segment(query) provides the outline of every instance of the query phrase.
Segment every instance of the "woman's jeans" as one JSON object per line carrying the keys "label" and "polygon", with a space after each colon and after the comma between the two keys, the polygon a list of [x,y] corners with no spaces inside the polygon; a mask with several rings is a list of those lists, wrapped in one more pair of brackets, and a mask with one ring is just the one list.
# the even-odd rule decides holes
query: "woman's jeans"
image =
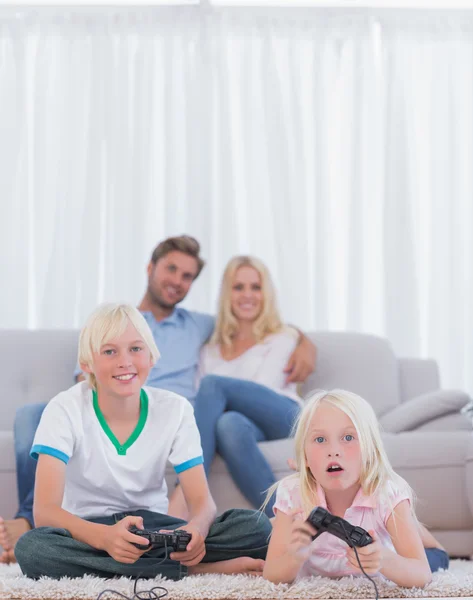
{"label": "woman's jeans", "polygon": [[[300,408],[297,402],[264,386],[250,381],[214,375],[208,375],[202,379],[194,404],[195,419],[200,432],[205,470],[207,477],[216,452],[220,454],[236,484],[251,504],[258,509],[263,502],[268,488],[276,481],[273,473],[257,444],[262,441],[283,439],[290,436],[291,430]],[[274,494],[265,508],[266,515],[273,517]]]}

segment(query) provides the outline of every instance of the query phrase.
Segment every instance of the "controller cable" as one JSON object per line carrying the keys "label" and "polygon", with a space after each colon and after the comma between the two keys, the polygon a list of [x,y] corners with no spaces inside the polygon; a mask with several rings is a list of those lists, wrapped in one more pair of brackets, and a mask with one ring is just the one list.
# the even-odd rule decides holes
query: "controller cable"
{"label": "controller cable", "polygon": [[[106,594],[113,594],[125,600],[160,600],[169,594],[168,590],[161,586],[156,586],[148,590],[137,591],[137,584],[140,579],[145,579],[141,573],[135,578],[133,591],[133,595],[129,596],[116,590],[110,589],[103,590],[98,596],[96,600],[100,600]],[[156,567],[168,559],[168,547],[166,539],[164,543],[165,547],[165,557],[160,562],[156,563]],[[160,589],[163,593],[159,594],[155,591]]]}
{"label": "controller cable", "polygon": [[[160,600],[168,595],[168,590],[161,586],[156,586],[148,590],[137,591],[137,584],[139,580],[144,578],[139,574],[136,578],[134,584],[133,594],[131,597],[116,590],[110,589],[103,590],[98,596],[96,600],[100,600],[107,593],[116,595],[125,600]],[[375,596],[376,600],[379,600],[379,593],[376,583],[373,578],[366,573],[363,568],[360,561],[356,546],[352,543],[343,523],[341,525],[345,534],[347,544],[353,549],[359,566],[364,576],[373,584],[375,591]],[[168,557],[168,548],[166,540],[165,543],[165,556],[156,566],[162,564]],[[314,540],[327,530],[322,530],[317,532],[313,539]],[[163,594],[157,594],[155,590],[161,590]]]}
{"label": "controller cable", "polygon": [[370,580],[374,587],[375,591],[375,596],[376,600],[380,599],[379,598],[379,594],[378,589],[376,583],[372,577],[365,572],[361,564],[357,550],[356,546],[351,542],[349,535],[344,526],[343,522],[339,522],[345,534],[347,544],[354,550],[358,564],[364,576],[369,580]]}

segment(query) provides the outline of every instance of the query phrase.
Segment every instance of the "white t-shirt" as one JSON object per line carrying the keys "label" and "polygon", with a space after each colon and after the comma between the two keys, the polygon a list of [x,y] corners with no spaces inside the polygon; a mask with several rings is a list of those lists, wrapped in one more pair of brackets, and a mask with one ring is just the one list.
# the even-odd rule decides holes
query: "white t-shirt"
{"label": "white t-shirt", "polygon": [[80,517],[105,516],[116,513],[143,509],[166,514],[168,509],[167,488],[164,476],[167,461],[171,462],[177,474],[203,462],[200,438],[193,414],[193,408],[185,398],[172,392],[156,388],[144,387],[141,393],[141,408],[139,421],[134,431],[124,445],[120,445],[109,428],[100,410],[95,394],[86,382],[81,382],[51,399],[44,411],[31,450],[31,456],[36,459],[40,453],[48,454],[65,462],[67,466],[62,508]]}
{"label": "white t-shirt", "polygon": [[302,402],[297,393],[297,387],[295,383],[286,384],[285,380],[287,375],[284,371],[289,359],[297,344],[298,336],[294,329],[286,328],[278,333],[269,335],[261,342],[255,345],[233,360],[226,360],[222,357],[219,346],[214,344],[206,344],[201,352],[199,371],[200,379],[206,375],[211,374],[247,380],[263,385],[298,402]]}

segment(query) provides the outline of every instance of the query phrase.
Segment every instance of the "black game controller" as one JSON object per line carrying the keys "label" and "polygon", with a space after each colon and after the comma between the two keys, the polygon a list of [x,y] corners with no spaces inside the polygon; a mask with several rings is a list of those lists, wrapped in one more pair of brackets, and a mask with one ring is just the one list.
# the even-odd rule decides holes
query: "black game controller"
{"label": "black game controller", "polygon": [[161,532],[154,530],[142,530],[133,527],[129,530],[134,534],[149,540],[149,545],[146,546],[138,544],[134,544],[137,548],[150,550],[150,549],[158,547],[165,547],[170,549],[175,552],[184,552],[192,537],[190,533],[186,531],[177,529],[171,532]]}
{"label": "black game controller", "polygon": [[326,531],[346,542],[351,547],[363,547],[372,543],[373,539],[368,532],[358,526],[354,526],[344,519],[333,515],[325,509],[321,507],[316,507],[310,514],[307,520],[317,531],[317,535]]}

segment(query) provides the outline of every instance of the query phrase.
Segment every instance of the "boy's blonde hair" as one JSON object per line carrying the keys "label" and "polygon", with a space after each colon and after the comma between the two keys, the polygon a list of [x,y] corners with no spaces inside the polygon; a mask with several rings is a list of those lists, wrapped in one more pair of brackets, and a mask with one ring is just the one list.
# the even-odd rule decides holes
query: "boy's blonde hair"
{"label": "boy's blonde hair", "polygon": [[255,257],[247,256],[238,256],[231,259],[227,265],[223,275],[218,305],[218,311],[215,328],[209,343],[230,346],[238,328],[237,321],[231,310],[231,295],[234,278],[238,269],[244,266],[252,267],[257,271],[261,279],[261,287],[263,299],[263,304],[261,312],[253,324],[253,332],[257,342],[262,341],[267,335],[279,332],[283,327],[277,306],[274,287],[268,270],[264,263]]}
{"label": "boy's blonde hair", "polygon": [[[160,355],[149,326],[141,313],[133,306],[127,304],[107,303],[99,306],[90,314],[80,333],[78,355],[79,365],[83,364],[92,367],[94,353],[98,353],[103,345],[122,335],[129,323],[133,325],[144,342],[150,352],[153,363],[157,361]],[[85,374],[91,387],[96,389],[97,385],[95,374]]]}
{"label": "boy's blonde hair", "polygon": [[[360,396],[344,390],[336,389],[330,391],[317,391],[307,400],[294,426],[295,454],[297,473],[285,479],[299,479],[301,497],[304,511],[308,514],[319,502],[316,491],[316,481],[307,464],[305,448],[309,427],[315,412],[321,403],[325,402],[343,411],[352,421],[357,433],[360,447],[362,464],[360,476],[360,485],[363,493],[367,496],[373,496],[384,497],[389,503],[388,492],[388,486],[391,481],[403,487],[410,497],[411,505],[414,500],[413,492],[406,482],[394,471],[386,454],[380,432],[379,423],[372,406]],[[279,482],[270,489],[268,496],[277,488]]]}

